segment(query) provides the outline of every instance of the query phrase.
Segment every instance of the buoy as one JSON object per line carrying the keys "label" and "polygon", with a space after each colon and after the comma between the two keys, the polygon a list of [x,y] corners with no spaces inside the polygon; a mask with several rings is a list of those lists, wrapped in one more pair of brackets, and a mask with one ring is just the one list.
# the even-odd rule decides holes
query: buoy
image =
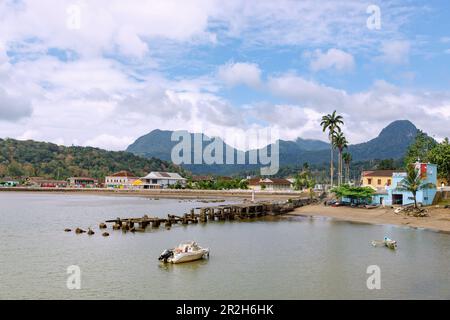
{"label": "buoy", "polygon": [[71,232],[71,229],[67,228],[63,230],[66,232]]}
{"label": "buoy", "polygon": [[79,234],[87,232],[85,231],[80,228],[76,228],[75,233],[78,234]]}
{"label": "buoy", "polygon": [[104,229],[108,227],[107,226],[105,223],[100,223],[99,226],[100,229]]}
{"label": "buoy", "polygon": [[92,228],[89,228],[87,233],[88,235],[92,235],[96,233],[92,230],[90,229]]}
{"label": "buoy", "polygon": [[105,237],[109,236],[109,233],[108,232],[105,232],[101,235]]}

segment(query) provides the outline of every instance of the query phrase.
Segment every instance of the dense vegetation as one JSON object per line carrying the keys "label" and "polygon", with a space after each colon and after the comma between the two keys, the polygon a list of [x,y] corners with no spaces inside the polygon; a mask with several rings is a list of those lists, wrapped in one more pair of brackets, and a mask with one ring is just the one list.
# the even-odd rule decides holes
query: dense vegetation
{"label": "dense vegetation", "polygon": [[421,132],[417,136],[414,142],[410,147],[407,152],[405,159],[405,166],[410,163],[412,163],[419,159],[423,162],[428,162],[432,163],[437,164],[438,168],[438,176],[447,180],[450,184],[450,146],[449,139],[445,138],[441,143],[436,142],[434,139]]}
{"label": "dense vegetation", "polygon": [[[216,179],[208,181],[199,181],[194,183],[189,177],[187,183],[185,187],[187,189],[210,190],[220,190],[243,189],[248,189],[248,182],[246,179],[236,178],[228,180],[229,179]],[[181,184],[176,184],[171,186],[171,188],[178,189],[182,188]]]}
{"label": "dense vegetation", "polygon": [[346,184],[339,186],[332,189],[331,190],[338,198],[342,198],[343,197],[348,198],[353,202],[369,201],[374,193],[375,192],[372,188],[368,187],[354,186],[350,186]]}
{"label": "dense vegetation", "polygon": [[147,174],[151,171],[165,171],[182,172],[179,167],[165,161],[153,158],[148,159],[125,152],[106,151],[98,148],[73,146],[69,147],[43,142],[38,142],[30,140],[26,141],[21,141],[12,139],[0,140],[0,177],[8,176],[12,177],[33,176],[39,176],[56,179],[65,179],[71,176],[87,176],[97,178],[102,178],[109,174],[122,170],[128,170],[138,176],[142,176]]}

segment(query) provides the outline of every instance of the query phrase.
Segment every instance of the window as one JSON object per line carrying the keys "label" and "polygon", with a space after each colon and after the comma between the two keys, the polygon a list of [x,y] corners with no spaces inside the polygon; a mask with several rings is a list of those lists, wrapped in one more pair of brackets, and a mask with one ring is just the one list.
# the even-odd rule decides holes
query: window
{"label": "window", "polygon": [[391,184],[391,179],[388,179],[387,181],[387,185],[390,186]]}
{"label": "window", "polygon": [[370,178],[368,178],[368,184],[371,185],[372,183],[372,179]]}
{"label": "window", "polygon": [[377,182],[378,185],[381,185],[381,179],[378,179]]}

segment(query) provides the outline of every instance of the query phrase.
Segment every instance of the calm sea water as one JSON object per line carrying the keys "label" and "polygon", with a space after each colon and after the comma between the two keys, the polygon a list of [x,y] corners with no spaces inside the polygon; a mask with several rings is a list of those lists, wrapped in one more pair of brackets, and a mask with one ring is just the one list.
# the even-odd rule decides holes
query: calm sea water
{"label": "calm sea water", "polygon": [[[98,222],[117,217],[151,215],[165,216],[169,213],[183,213],[194,207],[207,205],[199,202],[161,199],[157,200],[135,197],[18,193],[0,193],[0,299],[110,299],[260,299],[425,298],[450,299],[450,235],[421,230],[341,222],[322,218],[269,218],[252,222],[220,222],[176,227],[132,234],[109,230],[110,237],[103,238],[97,228]],[[173,246],[182,241],[192,239],[212,249],[210,259],[182,265],[162,265],[156,260],[162,250]],[[81,290],[69,290],[66,285],[67,269],[71,264],[81,267]],[[366,281],[369,276],[366,272],[368,265],[378,265],[381,270],[381,290],[367,290]],[[385,234],[399,241],[398,251],[371,247],[370,240],[381,239]],[[67,227],[74,228],[79,226],[85,228],[92,226],[97,233],[91,237],[62,232]]]}

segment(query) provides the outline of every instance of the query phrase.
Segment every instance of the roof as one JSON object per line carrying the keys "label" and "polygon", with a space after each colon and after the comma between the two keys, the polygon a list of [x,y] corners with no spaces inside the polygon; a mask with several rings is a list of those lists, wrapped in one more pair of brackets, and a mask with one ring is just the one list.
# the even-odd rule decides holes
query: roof
{"label": "roof", "polygon": [[135,178],[134,174],[128,171],[124,170],[117,172],[111,175],[113,177],[122,177]]}
{"label": "roof", "polygon": [[81,180],[92,181],[96,181],[96,179],[88,177],[70,177],[69,179]]}
{"label": "roof", "polygon": [[365,177],[392,177],[392,176],[394,172],[398,172],[398,170],[368,170],[366,171],[362,171],[362,176]]}
{"label": "roof", "polygon": [[63,180],[44,179],[40,179],[34,182],[37,182],[35,183],[46,184],[67,184],[67,181]]}
{"label": "roof", "polygon": [[192,176],[192,180],[193,182],[206,181],[211,181],[214,179],[210,176],[206,176],[196,175],[197,176]]}
{"label": "roof", "polygon": [[252,179],[248,179],[248,184],[251,185],[262,185],[260,184],[267,185],[291,185],[291,183],[289,180],[282,178],[267,178],[263,179],[259,178],[250,178]]}
{"label": "roof", "polygon": [[146,176],[141,179],[161,179],[180,180],[185,180],[185,178],[181,177],[178,173],[166,172],[151,172]]}

